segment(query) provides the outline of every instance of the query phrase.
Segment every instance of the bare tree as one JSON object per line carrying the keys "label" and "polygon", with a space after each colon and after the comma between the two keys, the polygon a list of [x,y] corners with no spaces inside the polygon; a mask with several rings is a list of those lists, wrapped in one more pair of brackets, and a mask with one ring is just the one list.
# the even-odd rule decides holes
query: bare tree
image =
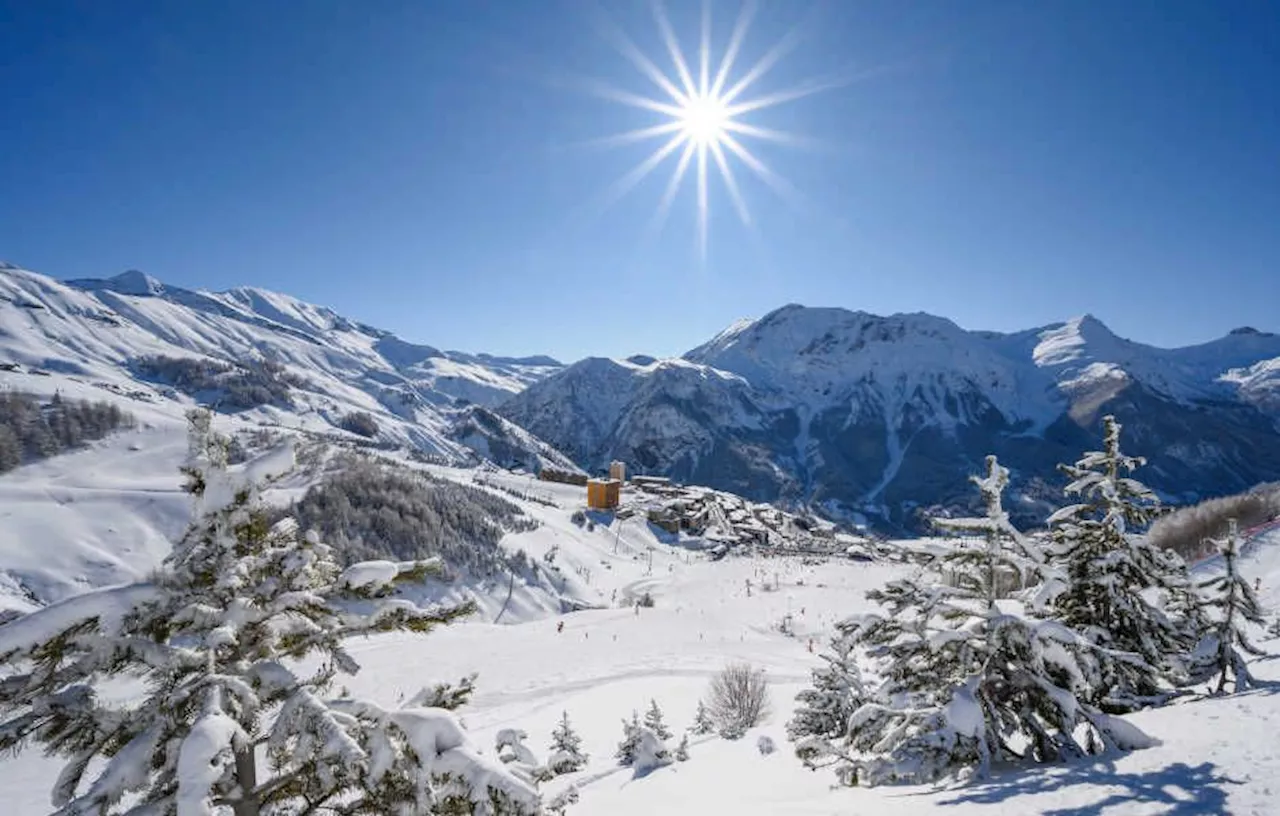
{"label": "bare tree", "polygon": [[708,698],[708,710],[718,732],[727,739],[737,739],[744,735],[746,730],[759,724],[769,712],[769,700],[768,685],[762,670],[745,663],[734,663],[727,666],[711,680]]}

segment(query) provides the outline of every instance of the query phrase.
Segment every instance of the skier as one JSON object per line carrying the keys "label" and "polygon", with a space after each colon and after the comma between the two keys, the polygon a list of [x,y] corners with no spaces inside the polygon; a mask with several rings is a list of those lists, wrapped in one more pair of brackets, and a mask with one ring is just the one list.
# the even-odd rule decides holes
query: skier
{"label": "skier", "polygon": [[556,629],[557,633],[562,633],[564,628],[564,621],[562,620],[557,623],[557,627]]}

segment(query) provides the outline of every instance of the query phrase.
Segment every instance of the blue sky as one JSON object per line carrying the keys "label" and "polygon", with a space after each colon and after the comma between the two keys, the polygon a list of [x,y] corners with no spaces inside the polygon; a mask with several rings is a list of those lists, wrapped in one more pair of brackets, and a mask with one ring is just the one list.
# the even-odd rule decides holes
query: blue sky
{"label": "blue sky", "polygon": [[[787,302],[943,314],[965,327],[1011,331],[1091,311],[1122,335],[1164,346],[1201,342],[1242,324],[1280,330],[1280,4],[1263,0],[1014,1],[762,2],[735,66],[738,76],[797,24],[801,39],[747,94],[779,92],[817,76],[860,79],[742,117],[748,123],[803,134],[812,144],[743,143],[797,189],[798,199],[782,199],[739,162],[733,165],[754,225],[743,227],[718,176],[710,175],[707,258],[698,257],[694,183],[687,178],[660,232],[649,230],[676,156],[602,213],[597,204],[609,185],[662,143],[656,140],[606,149],[583,142],[665,119],[588,93],[587,78],[657,98],[662,93],[601,35],[601,10],[668,74],[675,75],[647,2],[626,0],[348,0],[189,2],[0,1],[0,257],[58,277],[104,276],[135,267],[177,286],[213,288],[252,285],[287,292],[424,343],[504,354],[680,354],[741,316],[757,316]],[[692,0],[667,0],[667,10],[686,53],[696,52],[701,4]],[[711,0],[713,67],[726,45],[740,3]]]}

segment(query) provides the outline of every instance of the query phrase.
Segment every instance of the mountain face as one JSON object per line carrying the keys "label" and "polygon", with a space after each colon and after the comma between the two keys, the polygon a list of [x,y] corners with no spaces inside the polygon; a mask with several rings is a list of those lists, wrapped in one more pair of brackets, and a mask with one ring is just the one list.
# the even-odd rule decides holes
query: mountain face
{"label": "mountain face", "polygon": [[251,287],[218,292],[182,290],[132,270],[110,279],[63,281],[0,264],[0,387],[75,386],[147,403],[180,418],[182,406],[205,402],[253,423],[374,436],[378,442],[411,446],[461,463],[483,458],[511,467],[602,468],[612,459],[625,460],[632,471],[661,474],[766,501],[808,505],[838,519],[865,520],[895,529],[918,529],[921,508],[972,506],[975,494],[966,478],[993,452],[1012,470],[1017,499],[1008,503],[1024,522],[1040,521],[1047,506],[1062,499],[1055,466],[1099,445],[1099,417],[1113,412],[1125,423],[1126,448],[1151,462],[1141,476],[1172,500],[1188,501],[1280,479],[1280,337],[1244,327],[1205,345],[1163,350],[1119,338],[1092,316],[1011,334],[967,331],[942,318],[921,314],[882,316],[831,308],[783,307],[755,321],[741,321],[679,358],[585,359],[567,367],[547,357],[507,358],[448,351],[413,343],[288,296]]}
{"label": "mountain face", "polygon": [[[167,285],[135,270],[107,279],[60,281],[8,265],[0,266],[0,387],[7,372],[71,378],[146,402],[161,403],[171,400],[209,403],[260,422],[336,433],[350,414],[371,415],[379,441],[409,445],[459,462],[475,458],[467,442],[488,443],[466,422],[470,409],[501,404],[532,382],[562,368],[550,357],[506,358],[442,350],[408,341],[288,296],[251,287],[222,292],[192,291]],[[549,447],[525,433],[502,433],[504,454],[524,460],[563,462]]]}
{"label": "mountain face", "polygon": [[1092,316],[1014,334],[966,331],[944,319],[922,314],[883,317],[845,310],[786,306],[756,321],[742,321],[677,360],[584,360],[531,385],[499,409],[508,418],[594,469],[617,457],[640,469],[742,493],[753,498],[812,504],[841,519],[864,517],[898,528],[915,528],[920,506],[970,506],[973,492],[966,479],[990,452],[1011,468],[1023,501],[1013,505],[1028,521],[1041,519],[1045,503],[1061,498],[1055,466],[1098,446],[1100,416],[1113,412],[1125,423],[1127,448],[1151,461],[1142,476],[1168,497],[1183,500],[1236,491],[1280,475],[1280,337],[1245,328],[1205,345],[1167,351],[1118,338]]}

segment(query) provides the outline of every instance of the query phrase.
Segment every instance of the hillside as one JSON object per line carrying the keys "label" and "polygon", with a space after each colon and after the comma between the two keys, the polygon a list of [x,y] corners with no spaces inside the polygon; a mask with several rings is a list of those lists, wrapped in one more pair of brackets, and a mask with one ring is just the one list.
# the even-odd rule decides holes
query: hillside
{"label": "hillside", "polygon": [[208,403],[257,423],[338,433],[344,418],[356,412],[372,415],[381,444],[407,445],[453,461],[471,461],[474,452],[452,432],[459,413],[471,405],[495,405],[561,366],[546,356],[516,359],[447,351],[412,343],[283,294],[243,287],[225,292],[197,292],[169,286],[134,270],[106,280],[63,281],[6,265],[0,269],[0,385],[48,394],[67,383],[84,383],[104,394],[123,395],[135,403],[151,403],[173,416],[195,402]]}
{"label": "hillside", "polygon": [[[478,671],[477,695],[460,711],[476,744],[491,756],[496,734],[509,727],[525,730],[535,756],[546,757],[549,733],[564,711],[569,714],[590,757],[585,769],[542,786],[548,797],[576,784],[581,800],[568,814],[735,813],[745,816],[806,816],[860,812],[954,813],[960,816],[1007,813],[1105,813],[1111,816],[1148,814],[1273,813],[1280,760],[1272,744],[1280,719],[1280,696],[1266,689],[1219,699],[1189,700],[1127,717],[1161,742],[1153,748],[1070,764],[999,772],[991,780],[966,787],[840,787],[830,771],[810,772],[794,757],[784,729],[819,657],[807,648],[810,637],[822,644],[834,622],[870,608],[862,593],[908,573],[905,565],[788,558],[734,558],[712,563],[682,543],[653,539],[634,521],[615,529],[578,530],[559,511],[545,510],[546,533],[523,534],[530,553],[541,559],[552,544],[565,574],[580,577],[593,594],[618,601],[558,619],[519,613],[501,626],[482,619],[449,627],[427,636],[385,635],[352,640],[349,652],[364,668],[350,683],[352,692],[394,709],[424,686]],[[657,700],[676,735],[687,727],[712,675],[730,660],[747,660],[766,670],[774,710],[764,723],[736,742],[709,736],[690,739],[690,759],[643,775],[618,766],[614,759],[621,719]],[[0,762],[0,782],[14,816],[48,813],[48,792],[60,767],[33,750]],[[1280,602],[1280,538],[1274,534],[1251,545],[1241,568],[1249,580],[1261,580],[1263,601],[1273,611]],[[1260,677],[1280,681],[1277,660],[1260,657],[1251,666]],[[642,592],[655,598],[655,607],[635,611],[627,602]],[[760,736],[772,738],[778,751],[764,756],[756,746]],[[1262,636],[1258,643],[1274,653],[1280,641]],[[777,583],[777,591],[750,591],[763,581]],[[778,631],[778,622],[790,615],[792,635]],[[558,499],[567,486],[545,485]],[[525,480],[499,477],[513,489]],[[1211,563],[1201,566],[1202,575],[1218,568]]]}

